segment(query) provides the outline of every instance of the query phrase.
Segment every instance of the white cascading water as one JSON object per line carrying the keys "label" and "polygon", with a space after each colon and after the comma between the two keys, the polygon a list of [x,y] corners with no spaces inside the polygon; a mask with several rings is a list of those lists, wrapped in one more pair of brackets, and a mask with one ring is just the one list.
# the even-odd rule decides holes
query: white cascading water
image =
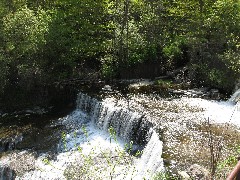
{"label": "white cascading water", "polygon": [[114,128],[117,136],[121,138],[126,142],[132,141],[135,143],[146,144],[141,157],[140,160],[137,161],[138,165],[136,168],[137,173],[134,175],[137,176],[133,179],[140,179],[148,177],[155,173],[163,171],[163,160],[161,156],[162,154],[162,143],[159,139],[158,134],[151,128],[151,124],[144,116],[137,113],[129,110],[126,104],[121,104],[119,101],[115,103],[116,99],[111,98],[105,99],[102,103],[93,98],[90,98],[88,95],[80,93],[78,97],[77,104],[77,108],[83,111],[88,113],[91,118],[91,121],[98,126],[101,130],[107,131],[110,126]]}
{"label": "white cascading water", "polygon": [[[102,152],[108,151],[114,155],[114,151],[126,151],[125,144],[133,141],[133,151],[143,147],[141,158],[130,158],[133,162],[129,164],[125,163],[121,163],[114,165],[114,172],[110,176],[111,167],[106,162],[97,164],[97,166],[100,166],[99,171],[93,170],[95,179],[131,179],[136,180],[147,179],[151,179],[155,173],[164,171],[163,160],[161,156],[163,143],[159,140],[159,136],[150,122],[147,115],[144,115],[129,108],[127,103],[115,98],[105,98],[100,101],[80,92],[77,99],[77,109],[67,116],[59,120],[58,123],[67,127],[62,140],[59,144],[58,152],[55,158],[49,160],[49,153],[41,154],[36,160],[35,169],[24,174],[16,179],[27,180],[32,179],[45,180],[66,179],[65,171],[69,166],[76,165],[80,167],[82,163],[81,158],[81,154],[87,157],[89,155],[98,159]],[[240,95],[240,90],[237,90],[229,100],[225,102],[210,101],[198,98],[182,98],[179,100],[174,100],[168,103],[177,103],[179,106],[188,104],[189,107],[197,107],[204,110],[197,114],[196,119],[202,115],[206,120],[208,118],[212,121],[218,123],[229,123],[238,125],[240,128],[240,105],[239,101]],[[114,129],[118,138],[114,140],[113,136],[109,134],[108,130],[111,126]],[[9,160],[7,156],[0,164],[8,164]],[[161,104],[161,100],[156,100],[152,104]],[[78,150],[79,146],[82,149],[80,154]],[[139,101],[141,100],[137,97],[134,101]],[[142,99],[145,103],[147,98]],[[146,110],[142,109],[142,113]]]}
{"label": "white cascading water", "polygon": [[164,168],[163,166],[162,151],[163,142],[159,141],[159,137],[157,133],[154,130],[151,137],[151,138],[147,145],[143,151],[143,155],[141,157],[140,163],[138,167],[138,171],[141,172],[137,175],[140,176],[136,179],[142,179],[140,178],[144,177],[146,172],[150,172],[154,173],[158,172],[162,172]]}
{"label": "white cascading water", "polygon": [[[84,156],[90,156],[97,158],[102,152],[111,151],[111,153],[128,151],[128,148],[132,150],[137,150],[141,145],[145,147],[142,152],[141,158],[132,157],[128,155],[133,163],[124,162],[126,164],[119,163],[114,165],[114,174],[110,168],[112,166],[105,162],[105,170],[94,170],[94,176],[90,179],[133,179],[137,180],[144,179],[151,179],[154,174],[164,171],[162,155],[162,144],[156,132],[152,129],[151,125],[144,116],[141,115],[136,112],[130,111],[127,107],[118,105],[115,98],[107,98],[102,101],[101,102],[85,94],[79,93],[77,100],[77,106],[76,110],[66,117],[59,120],[68,130],[65,134],[63,140],[59,145],[57,157],[53,160],[47,160],[47,154],[43,154],[36,160],[36,169],[26,173],[22,176],[15,179],[67,179],[64,175],[66,169],[73,164],[78,166],[79,157]],[[115,141],[113,136],[109,134],[108,130],[111,126],[116,133],[117,141]],[[126,143],[130,143],[133,142],[132,147],[126,147]],[[81,147],[81,153],[77,150]],[[109,175],[109,171],[111,171],[111,178]],[[95,165],[99,167],[101,163]]]}
{"label": "white cascading water", "polygon": [[95,124],[101,129],[108,132],[109,127],[113,127],[116,132],[116,136],[123,138],[127,142],[133,141],[138,144],[144,144],[144,142],[151,125],[144,116],[136,112],[131,111],[126,107],[126,104],[122,105],[113,98],[108,98],[101,102],[97,101],[96,99],[92,98],[85,94],[79,93],[77,100],[77,109],[78,109],[86,113],[94,124]]}
{"label": "white cascading water", "polygon": [[233,102],[236,103],[240,102],[240,89],[239,89],[230,97],[229,102]]}

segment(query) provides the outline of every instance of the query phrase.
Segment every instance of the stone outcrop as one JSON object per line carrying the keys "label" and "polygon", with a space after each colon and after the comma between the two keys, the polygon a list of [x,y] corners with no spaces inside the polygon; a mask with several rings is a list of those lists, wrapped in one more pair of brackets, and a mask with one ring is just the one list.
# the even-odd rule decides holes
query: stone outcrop
{"label": "stone outcrop", "polygon": [[11,180],[15,179],[16,176],[20,176],[26,172],[28,172],[35,169],[36,155],[36,154],[31,152],[25,151],[21,152],[15,151],[17,152],[12,152],[12,153],[5,157],[0,158],[0,180]]}
{"label": "stone outcrop", "polygon": [[0,137],[0,152],[4,152],[6,151],[13,150],[15,149],[17,144],[22,141],[23,137],[22,134],[20,134],[13,137],[9,137],[3,138]]}
{"label": "stone outcrop", "polygon": [[187,171],[179,171],[178,174],[182,180],[193,180],[191,179],[198,180],[209,180],[210,178],[210,174],[208,170],[207,170],[203,167],[197,164],[193,164]]}

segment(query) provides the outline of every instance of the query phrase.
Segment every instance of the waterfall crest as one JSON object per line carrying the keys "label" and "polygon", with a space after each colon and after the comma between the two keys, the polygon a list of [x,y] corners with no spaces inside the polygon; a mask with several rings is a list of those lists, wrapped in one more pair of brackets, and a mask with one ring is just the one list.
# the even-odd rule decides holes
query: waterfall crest
{"label": "waterfall crest", "polygon": [[145,145],[150,137],[149,131],[152,125],[145,116],[121,106],[119,106],[110,98],[104,101],[100,102],[94,98],[82,93],[79,93],[77,100],[77,109],[78,109],[88,114],[90,120],[96,124],[101,130],[107,131],[112,126],[116,132],[117,136],[122,138],[128,142],[132,141],[137,144],[141,145]]}

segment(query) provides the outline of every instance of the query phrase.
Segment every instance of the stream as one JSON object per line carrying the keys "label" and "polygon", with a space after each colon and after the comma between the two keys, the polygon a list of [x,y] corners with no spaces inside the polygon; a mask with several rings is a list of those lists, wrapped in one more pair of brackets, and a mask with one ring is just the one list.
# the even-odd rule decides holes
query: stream
{"label": "stream", "polygon": [[235,151],[235,145],[239,145],[240,107],[238,100],[240,95],[239,89],[228,101],[218,101],[187,97],[162,97],[157,94],[123,94],[119,92],[109,92],[102,95],[90,95],[80,92],[76,101],[76,109],[64,116],[56,117],[21,115],[15,115],[13,119],[19,119],[9,124],[10,118],[2,118],[0,132],[1,143],[0,150],[0,180],[11,179],[27,180],[32,179],[47,179],[51,180],[64,179],[132,179],[136,180],[145,179],[163,179],[168,171],[173,177],[178,177],[178,173],[187,169],[193,164],[198,164],[210,169],[209,131],[213,142],[221,142],[222,152],[222,160]]}

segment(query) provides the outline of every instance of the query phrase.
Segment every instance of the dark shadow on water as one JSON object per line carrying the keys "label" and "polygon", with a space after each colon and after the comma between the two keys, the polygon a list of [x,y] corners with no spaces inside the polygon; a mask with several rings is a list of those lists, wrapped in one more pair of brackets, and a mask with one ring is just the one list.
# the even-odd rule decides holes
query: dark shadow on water
{"label": "dark shadow on water", "polygon": [[46,114],[42,115],[30,114],[11,114],[0,118],[0,158],[2,156],[1,152],[8,152],[14,150],[33,150],[39,153],[50,151],[55,153],[57,149],[57,145],[61,138],[61,134],[64,130],[64,126],[56,125],[54,123],[71,112],[74,108],[67,108],[57,112],[53,112]]}

